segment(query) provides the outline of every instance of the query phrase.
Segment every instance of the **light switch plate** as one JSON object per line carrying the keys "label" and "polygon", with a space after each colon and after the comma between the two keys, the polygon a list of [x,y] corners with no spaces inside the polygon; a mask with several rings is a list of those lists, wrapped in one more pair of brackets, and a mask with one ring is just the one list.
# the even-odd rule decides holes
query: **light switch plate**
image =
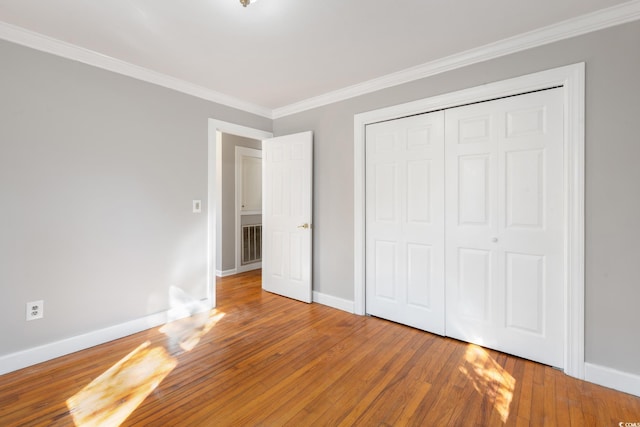
{"label": "light switch plate", "polygon": [[202,205],[201,200],[193,200],[192,203],[192,209],[193,213],[201,213],[202,209]]}

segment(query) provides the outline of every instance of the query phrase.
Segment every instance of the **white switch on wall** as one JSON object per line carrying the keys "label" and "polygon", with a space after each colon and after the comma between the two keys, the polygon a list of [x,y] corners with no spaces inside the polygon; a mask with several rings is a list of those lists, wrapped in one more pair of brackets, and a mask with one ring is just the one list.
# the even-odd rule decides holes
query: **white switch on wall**
{"label": "white switch on wall", "polygon": [[192,209],[193,213],[201,213],[201,200],[193,200],[192,203]]}

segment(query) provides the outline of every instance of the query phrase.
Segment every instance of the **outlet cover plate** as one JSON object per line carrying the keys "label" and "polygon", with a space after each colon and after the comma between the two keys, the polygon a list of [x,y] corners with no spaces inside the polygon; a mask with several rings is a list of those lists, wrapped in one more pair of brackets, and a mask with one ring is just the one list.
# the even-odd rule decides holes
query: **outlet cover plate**
{"label": "outlet cover plate", "polygon": [[43,300],[37,300],[39,301],[34,301],[26,303],[26,320],[29,321],[43,318],[44,312]]}

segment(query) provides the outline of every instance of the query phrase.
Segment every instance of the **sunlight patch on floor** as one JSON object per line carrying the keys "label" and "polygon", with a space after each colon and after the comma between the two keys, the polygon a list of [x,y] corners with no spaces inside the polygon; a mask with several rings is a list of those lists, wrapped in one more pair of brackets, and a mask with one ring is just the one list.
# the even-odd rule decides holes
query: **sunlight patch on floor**
{"label": "sunlight patch on floor", "polygon": [[152,347],[150,341],[145,342],[114,365],[66,402],[76,426],[104,426],[117,427],[127,419],[130,415],[178,364],[178,359],[172,356],[180,352],[179,349],[190,351],[197,345],[202,337],[207,333],[224,317],[225,313],[211,310],[165,324],[159,330],[167,336],[166,344]]}
{"label": "sunlight patch on floor", "polygon": [[177,360],[169,355],[164,348],[159,347],[149,348],[151,342],[145,342],[110,368],[75,395],[67,400],[67,406],[77,426],[119,426],[177,365]]}
{"label": "sunlight patch on floor", "polygon": [[483,348],[470,344],[467,349],[463,362],[459,369],[472,383],[475,389],[480,395],[489,397],[493,404],[494,408],[499,414],[503,423],[508,420],[511,401],[512,401],[516,380],[495,361]]}
{"label": "sunlight patch on floor", "polygon": [[223,318],[225,314],[214,309],[210,312],[196,314],[190,317],[178,320],[164,325],[159,331],[163,333],[168,337],[170,346],[178,345],[183,351],[191,351],[199,342],[202,337],[212,329],[215,324]]}

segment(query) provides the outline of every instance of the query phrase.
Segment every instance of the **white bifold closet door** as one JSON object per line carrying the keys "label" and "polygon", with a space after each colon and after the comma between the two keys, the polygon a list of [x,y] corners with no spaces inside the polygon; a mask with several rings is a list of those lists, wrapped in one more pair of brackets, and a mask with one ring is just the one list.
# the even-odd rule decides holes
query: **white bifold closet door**
{"label": "white bifold closet door", "polygon": [[439,334],[444,334],[444,119],[444,113],[438,112],[366,126],[366,305],[367,313]]}
{"label": "white bifold closet door", "polygon": [[552,89],[369,125],[366,131],[366,313],[558,367],[564,366],[564,248],[563,99],[561,89]]}
{"label": "white bifold closet door", "polygon": [[564,319],[563,312],[565,263],[563,257],[564,234],[563,129],[563,102],[561,89],[553,89],[451,109],[446,111],[446,261],[446,330],[448,336],[488,347],[557,367],[563,367]]}

